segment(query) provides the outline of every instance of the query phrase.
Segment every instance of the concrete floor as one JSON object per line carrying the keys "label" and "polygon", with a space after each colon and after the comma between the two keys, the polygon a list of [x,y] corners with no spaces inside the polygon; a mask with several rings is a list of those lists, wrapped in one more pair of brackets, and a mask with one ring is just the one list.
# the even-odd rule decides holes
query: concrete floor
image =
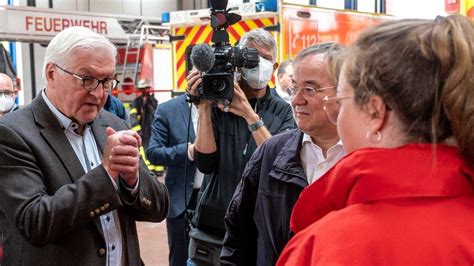
{"label": "concrete floor", "polygon": [[137,222],[137,229],[139,238],[141,255],[145,265],[158,266],[168,266],[168,255],[169,251],[167,241],[166,222],[164,221],[160,223],[155,223]]}

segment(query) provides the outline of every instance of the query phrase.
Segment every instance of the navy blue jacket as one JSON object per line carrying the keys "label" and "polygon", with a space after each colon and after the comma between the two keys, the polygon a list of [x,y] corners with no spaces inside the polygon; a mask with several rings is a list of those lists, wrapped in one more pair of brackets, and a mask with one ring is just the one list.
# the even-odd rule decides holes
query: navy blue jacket
{"label": "navy blue jacket", "polygon": [[105,104],[103,108],[107,111],[111,112],[112,113],[122,119],[126,121],[128,121],[127,114],[124,106],[122,102],[116,97],[111,94],[109,94]]}
{"label": "navy blue jacket", "polygon": [[[187,134],[189,119],[190,107],[186,100],[187,95],[182,95],[173,99],[158,105],[152,125],[151,136],[148,148],[146,154],[149,161],[153,164],[166,166],[165,180],[165,184],[168,189],[170,197],[170,207],[169,218],[174,218],[184,212],[192,194],[194,178],[196,171],[196,166],[187,159],[187,142],[188,144]],[[190,132],[190,138],[189,142],[193,143],[195,139],[195,134],[191,121]],[[185,180],[185,171],[184,166],[186,161],[187,163],[187,175]],[[184,198],[184,193],[186,185],[186,204]]]}
{"label": "navy blue jacket", "polygon": [[226,234],[224,240],[224,244],[221,254],[221,265],[275,265],[278,258],[283,248],[289,240],[291,236],[289,224],[292,210],[301,192],[308,184],[300,159],[300,151],[302,147],[303,134],[298,128],[275,136],[269,139],[258,148],[248,163],[225,216]]}

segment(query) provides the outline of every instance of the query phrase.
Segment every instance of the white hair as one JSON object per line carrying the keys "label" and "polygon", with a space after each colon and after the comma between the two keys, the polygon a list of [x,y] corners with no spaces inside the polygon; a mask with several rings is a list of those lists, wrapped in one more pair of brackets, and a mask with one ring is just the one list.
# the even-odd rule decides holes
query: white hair
{"label": "white hair", "polygon": [[77,49],[86,49],[91,51],[91,53],[109,53],[115,61],[117,56],[117,51],[115,46],[105,37],[85,27],[70,27],[57,34],[51,41],[47,47],[43,63],[43,77],[47,83],[46,77],[46,65],[49,63],[55,63],[67,68],[70,64],[69,59],[75,51]]}
{"label": "white hair", "polygon": [[249,43],[254,44],[252,45],[258,46],[262,45],[266,47],[267,48],[272,50],[273,60],[274,63],[277,59],[277,52],[278,54],[276,42],[273,36],[267,31],[261,28],[259,28],[250,31],[244,34],[241,39],[239,43],[240,44],[244,46],[248,46]]}

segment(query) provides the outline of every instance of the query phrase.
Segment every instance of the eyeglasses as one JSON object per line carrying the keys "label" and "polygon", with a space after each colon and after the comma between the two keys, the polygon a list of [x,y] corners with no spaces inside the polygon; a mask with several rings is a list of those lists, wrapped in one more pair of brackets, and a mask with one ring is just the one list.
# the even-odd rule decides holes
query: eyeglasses
{"label": "eyeglasses", "polygon": [[291,97],[294,97],[301,91],[303,95],[309,97],[313,97],[319,93],[329,89],[336,88],[336,86],[330,86],[326,87],[318,88],[308,87],[304,87],[300,88],[296,87],[291,87],[288,89]]}
{"label": "eyeglasses", "polygon": [[338,115],[340,110],[340,101],[342,100],[355,98],[355,96],[349,96],[333,97],[325,96],[323,100],[323,109],[324,109],[329,121],[334,124],[338,123],[337,122]]}
{"label": "eyeglasses", "polygon": [[0,97],[3,96],[7,98],[13,98],[15,94],[14,92],[10,91],[0,91]]}
{"label": "eyeglasses", "polygon": [[104,91],[109,92],[113,89],[118,85],[119,81],[115,79],[106,78],[102,80],[100,80],[94,77],[86,76],[80,76],[64,69],[59,66],[56,64],[54,65],[66,73],[82,81],[82,86],[86,91],[90,92],[94,91],[101,83]]}

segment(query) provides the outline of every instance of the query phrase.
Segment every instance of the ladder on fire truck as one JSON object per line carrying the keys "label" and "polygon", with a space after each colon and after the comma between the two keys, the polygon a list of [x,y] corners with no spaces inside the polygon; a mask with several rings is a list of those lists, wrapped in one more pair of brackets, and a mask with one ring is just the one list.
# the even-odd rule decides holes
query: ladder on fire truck
{"label": "ladder on fire truck", "polygon": [[[137,80],[140,70],[142,52],[142,48],[145,44],[150,43],[154,44],[168,42],[169,40],[169,27],[149,24],[146,20],[141,20],[134,30],[132,34],[128,35],[128,38],[124,56],[122,69],[118,73],[121,86],[134,85],[139,81]],[[126,80],[126,78],[131,78],[131,81]]]}

